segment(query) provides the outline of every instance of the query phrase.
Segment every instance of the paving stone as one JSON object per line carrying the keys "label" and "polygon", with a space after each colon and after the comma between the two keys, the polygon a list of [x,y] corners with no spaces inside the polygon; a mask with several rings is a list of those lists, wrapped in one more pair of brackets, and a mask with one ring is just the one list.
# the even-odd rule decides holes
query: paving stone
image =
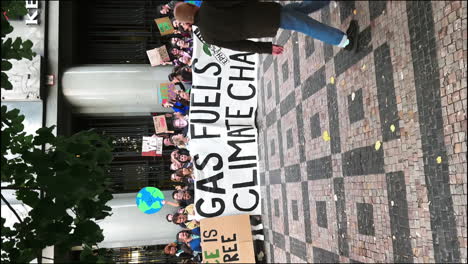
{"label": "paving stone", "polygon": [[288,129],[286,134],[287,142],[287,149],[289,149],[293,147],[294,145],[294,141],[293,136],[292,129]]}
{"label": "paving stone", "polygon": [[307,260],[307,254],[306,243],[291,237],[290,238],[290,250],[292,254],[304,260]]}
{"label": "paving stone", "polygon": [[280,112],[281,116],[283,116],[287,114],[290,111],[295,108],[295,92],[293,91],[280,103]]}
{"label": "paving stone", "polygon": [[318,226],[324,228],[328,228],[327,211],[326,206],[326,202],[324,201],[316,201],[316,208],[317,222]]}
{"label": "paving stone", "polygon": [[[321,9],[321,19],[322,23],[327,24],[325,25],[330,25],[330,20],[331,22],[330,15],[330,10],[329,6],[327,6]],[[323,48],[324,58],[325,63],[329,61],[329,60],[333,58],[333,46],[327,44],[323,44]]]}
{"label": "paving stone", "polygon": [[311,76],[306,80],[302,87],[302,96],[303,100],[304,100],[311,96],[324,87],[326,83],[325,80],[325,68],[323,67],[317,71]]}
{"label": "paving stone", "polygon": [[310,37],[306,36],[305,39],[306,45],[305,43],[306,47],[305,53],[307,58],[311,56],[314,52],[315,50],[314,39]]}
{"label": "paving stone", "polygon": [[[360,28],[360,47],[357,53],[352,53],[292,31],[280,30],[274,42],[286,46],[282,56],[261,55],[258,109],[260,162],[260,178],[265,226],[271,229],[266,237],[267,258],[269,262],[348,263],[404,263],[467,262],[467,200],[466,137],[467,133],[466,36],[466,4],[461,1],[353,1],[352,3],[332,2],[310,17],[345,31],[351,19],[358,19]],[[326,130],[331,140],[325,141],[322,135]]]}
{"label": "paving stone", "polygon": [[368,2],[369,10],[370,20],[373,20],[378,17],[384,12],[386,8],[387,2],[386,0],[381,0],[377,1],[369,0]]}
{"label": "paving stone", "polygon": [[292,212],[292,216],[293,220],[297,221],[299,219],[298,206],[297,200],[292,200],[291,203]]}
{"label": "paving stone", "polygon": [[272,90],[272,84],[270,80],[267,85],[267,98],[269,99],[271,98],[273,93]]}
{"label": "paving stone", "polygon": [[282,78],[283,83],[288,80],[289,76],[289,69],[287,61],[283,63],[282,68],[282,72],[283,80]]}
{"label": "paving stone", "polygon": [[352,94],[348,95],[348,109],[349,119],[351,123],[353,123],[363,119],[364,117],[364,113],[362,97],[362,89],[359,89]]}
{"label": "paving stone", "polygon": [[340,1],[339,4],[340,9],[340,13],[341,23],[343,23],[352,13],[353,15],[353,11],[355,8],[355,1]]}
{"label": "paving stone", "polygon": [[[416,93],[419,117],[421,121],[420,126],[425,176],[426,182],[430,183],[428,187],[428,197],[431,202],[429,209],[431,213],[431,226],[433,234],[434,255],[436,262],[460,262],[460,247],[457,235],[453,205],[448,179],[447,156],[442,138],[443,132],[443,127],[440,94],[440,84],[437,59],[434,36],[434,25],[432,7],[431,2],[407,2],[406,7],[410,23],[408,25],[410,34],[411,52],[413,60]],[[433,164],[437,156],[442,157],[442,162],[439,166]]]}
{"label": "paving stone", "polygon": [[294,87],[299,87],[301,83],[301,79],[300,74],[301,70],[300,61],[299,47],[298,42],[298,36],[297,32],[294,32],[292,35],[293,55],[293,59],[294,83]]}
{"label": "paving stone", "polygon": [[338,263],[339,261],[339,256],[336,254],[320,248],[313,247],[314,264],[315,263]]}
{"label": "paving stone", "polygon": [[373,208],[372,204],[364,203],[356,203],[357,211],[357,215],[358,229],[359,233],[363,235],[374,236],[375,234],[374,221]]}
{"label": "paving stone", "polygon": [[332,165],[331,156],[327,156],[325,157],[313,160],[307,161],[307,175],[309,180],[318,180],[322,179],[331,178],[332,176]]}
{"label": "paving stone", "polygon": [[310,126],[311,124],[311,137],[314,138],[320,137],[322,133],[321,132],[320,122],[320,118],[318,113],[317,113],[311,117]]}
{"label": "paving stone", "polygon": [[281,184],[281,169],[277,169],[269,171],[269,176],[270,178],[269,183],[272,184]]}
{"label": "paving stone", "polygon": [[276,217],[279,217],[280,213],[279,215],[280,211],[279,213],[279,203],[278,199],[275,199],[274,202],[274,206],[275,210],[273,211],[276,213],[274,213]]}

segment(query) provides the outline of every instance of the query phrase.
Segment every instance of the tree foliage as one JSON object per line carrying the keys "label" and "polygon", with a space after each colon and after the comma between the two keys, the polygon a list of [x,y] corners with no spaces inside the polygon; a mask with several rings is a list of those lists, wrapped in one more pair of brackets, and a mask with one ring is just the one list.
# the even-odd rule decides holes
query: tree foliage
{"label": "tree foliage", "polygon": [[[82,245],[84,249],[81,254],[81,260],[85,262],[100,262],[104,261],[103,257],[93,254],[92,247],[104,240],[103,231],[94,221],[103,219],[111,214],[111,208],[105,205],[113,197],[109,188],[109,181],[106,171],[108,165],[112,159],[112,139],[91,131],[82,131],[69,137],[56,136],[52,133],[54,126],[41,128],[36,131],[36,135],[27,135],[23,130],[24,115],[20,115],[18,108],[8,111],[6,106],[1,106],[1,177],[2,183],[7,182],[8,186],[1,189],[14,189],[18,200],[31,207],[28,216],[16,223],[12,229],[5,226],[5,219],[2,218],[2,251],[1,262],[21,263],[29,262],[38,256],[45,247],[53,245],[61,252],[66,252],[74,246]],[[49,146],[45,152],[40,147],[45,145]]]}
{"label": "tree foliage", "polygon": [[1,20],[1,37],[2,41],[1,52],[1,88],[9,90],[13,88],[8,78],[6,72],[12,68],[12,64],[7,60],[20,60],[24,58],[31,60],[36,54],[32,50],[33,43],[29,40],[23,41],[20,36],[14,39],[5,37],[14,30],[7,18],[14,18],[23,16],[27,14],[27,10],[25,7],[25,1],[11,0],[3,0],[0,2],[1,10],[0,18]]}

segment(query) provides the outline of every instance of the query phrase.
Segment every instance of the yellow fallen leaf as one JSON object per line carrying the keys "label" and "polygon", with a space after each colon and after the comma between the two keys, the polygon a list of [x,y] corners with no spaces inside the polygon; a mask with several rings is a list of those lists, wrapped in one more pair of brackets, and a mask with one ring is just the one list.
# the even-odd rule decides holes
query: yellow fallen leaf
{"label": "yellow fallen leaf", "polygon": [[331,77],[330,79],[330,83],[333,84],[335,83],[335,81],[334,77]]}
{"label": "yellow fallen leaf", "polygon": [[392,124],[390,127],[391,132],[394,132],[395,130],[395,126]]}
{"label": "yellow fallen leaf", "polygon": [[353,11],[354,16],[355,15],[357,14],[357,10],[355,8]]}
{"label": "yellow fallen leaf", "polygon": [[362,70],[365,70],[366,69],[366,65],[365,64],[362,66]]}
{"label": "yellow fallen leaf", "polygon": [[441,156],[438,156],[436,160],[439,165],[442,161],[442,160]]}
{"label": "yellow fallen leaf", "polygon": [[375,146],[375,150],[379,150],[381,147],[381,142],[380,141],[376,141]]}
{"label": "yellow fallen leaf", "polygon": [[329,141],[331,139],[329,135],[328,131],[324,130],[326,131],[324,131],[322,136],[325,141]]}

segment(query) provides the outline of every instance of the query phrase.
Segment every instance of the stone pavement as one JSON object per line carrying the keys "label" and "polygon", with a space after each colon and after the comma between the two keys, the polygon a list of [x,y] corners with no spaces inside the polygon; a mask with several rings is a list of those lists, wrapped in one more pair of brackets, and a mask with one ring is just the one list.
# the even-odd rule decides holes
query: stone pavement
{"label": "stone pavement", "polygon": [[268,262],[462,262],[467,263],[467,164],[466,160],[467,104],[467,4],[460,1],[350,1],[333,3],[326,8],[313,14],[314,18],[345,30],[352,18],[358,19],[360,27],[360,51],[353,55],[300,34],[280,30],[273,42],[285,45],[285,54],[278,56],[264,55],[260,57],[258,122],[263,214]]}

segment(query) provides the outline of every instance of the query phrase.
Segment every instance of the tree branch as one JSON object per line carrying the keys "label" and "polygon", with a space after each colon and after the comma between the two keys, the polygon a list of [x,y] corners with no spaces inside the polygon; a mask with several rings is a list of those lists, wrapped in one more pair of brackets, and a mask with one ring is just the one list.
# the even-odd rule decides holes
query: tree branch
{"label": "tree branch", "polygon": [[41,189],[29,187],[19,186],[10,185],[8,186],[0,187],[1,190],[17,190],[21,189],[34,190],[40,191]]}
{"label": "tree branch", "polygon": [[24,222],[22,220],[16,211],[4,197],[3,194],[0,193],[1,197],[1,199],[9,208],[15,215],[21,224],[22,223]]}

